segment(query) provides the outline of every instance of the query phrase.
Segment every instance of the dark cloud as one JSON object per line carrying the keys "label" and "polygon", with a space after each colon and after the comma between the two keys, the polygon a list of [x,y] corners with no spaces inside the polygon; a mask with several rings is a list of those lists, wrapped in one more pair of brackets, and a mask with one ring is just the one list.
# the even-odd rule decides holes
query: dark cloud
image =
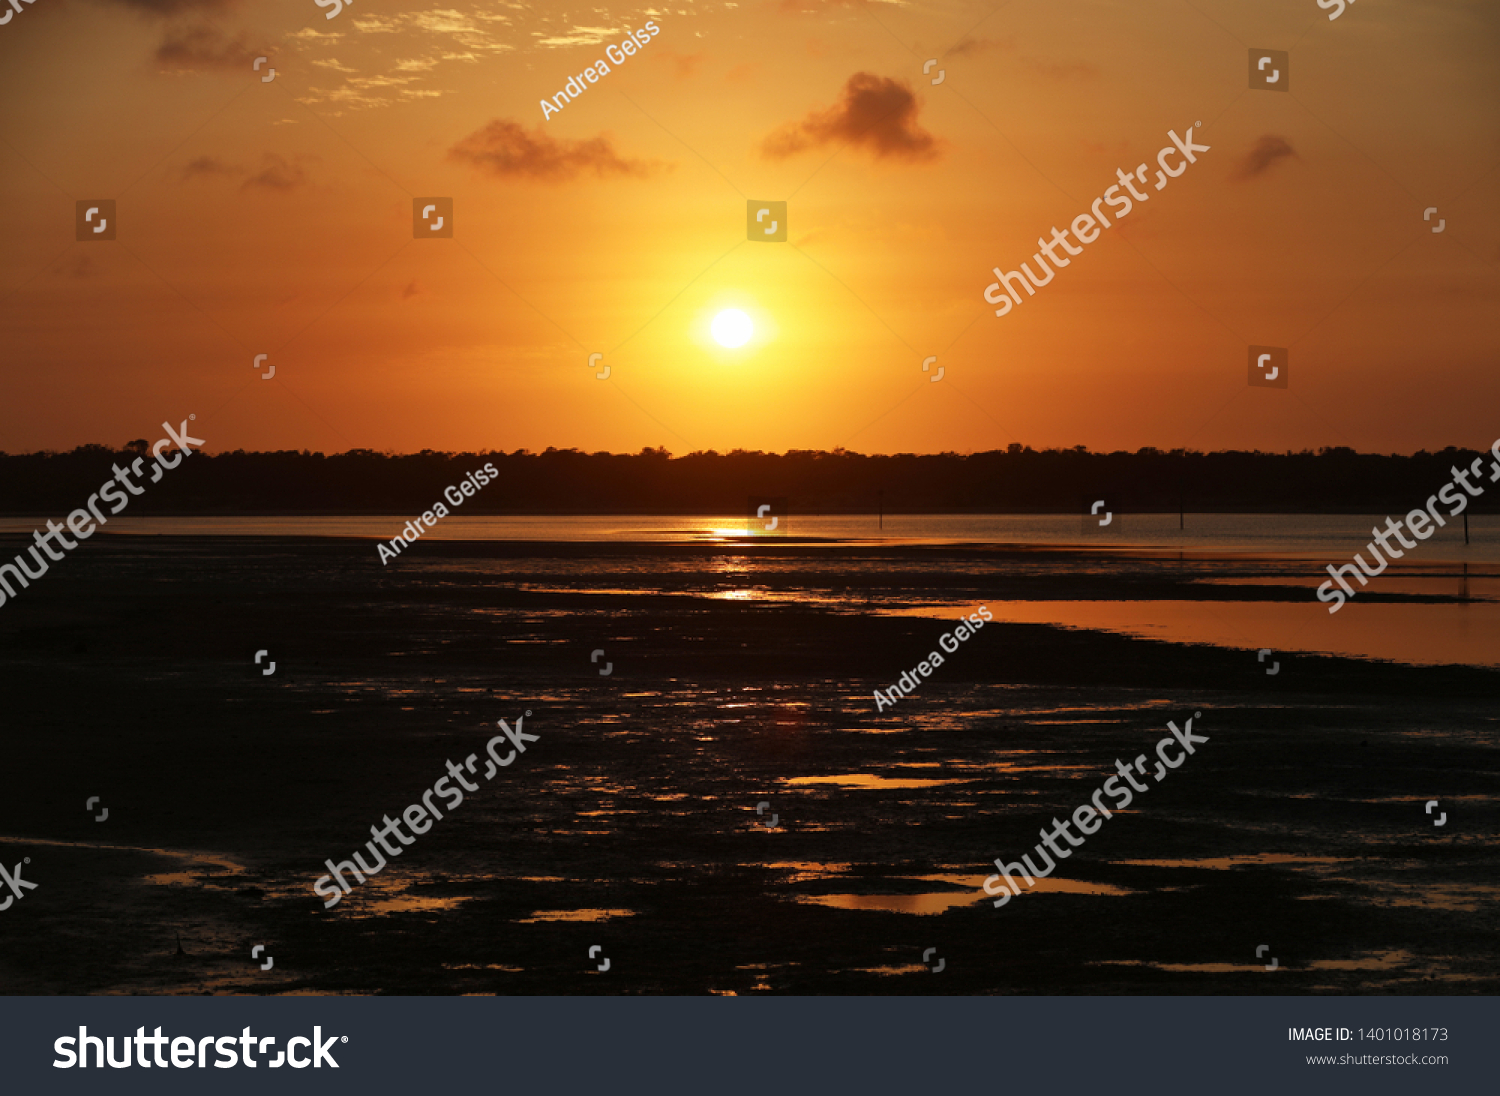
{"label": "dark cloud", "polygon": [[1263,174],[1279,161],[1288,157],[1297,157],[1296,152],[1284,138],[1266,135],[1260,138],[1252,150],[1240,161],[1235,173],[1235,179],[1247,180]]}
{"label": "dark cloud", "polygon": [[243,169],[233,167],[214,157],[206,156],[200,156],[191,161],[182,169],[180,177],[184,182],[199,177],[209,177],[223,175],[237,175],[242,173]]}
{"label": "dark cloud", "polygon": [[549,137],[540,127],[528,134],[518,122],[496,120],[461,140],[449,152],[449,158],[471,164],[489,174],[501,177],[519,176],[548,181],[565,181],[592,170],[601,178],[610,175],[643,177],[653,172],[654,166],[643,161],[625,159],[615,152],[609,140],[602,136],[584,140],[560,140]]}
{"label": "dark cloud", "polygon": [[185,14],[202,14],[222,12],[234,6],[238,0],[101,0],[101,2],[152,17],[167,18]]}
{"label": "dark cloud", "polygon": [[241,190],[258,188],[276,191],[292,190],[309,182],[309,174],[303,166],[275,153],[263,153],[259,168],[248,168],[241,164],[230,163],[214,156],[205,155],[196,157],[183,166],[178,174],[179,179],[184,182],[200,179],[224,178],[241,180]]}
{"label": "dark cloud", "polygon": [[261,55],[251,44],[244,32],[231,37],[206,23],[168,28],[156,53],[156,61],[165,68],[173,70],[214,70],[248,68],[256,57]]}
{"label": "dark cloud", "polygon": [[762,146],[765,155],[778,159],[843,141],[869,149],[878,158],[888,157],[911,161],[934,159],[939,153],[939,141],[917,124],[918,103],[911,89],[904,83],[866,73],[857,73],[849,78],[844,88],[842,102],[826,110],[813,112],[800,122],[786,126],[766,139]]}
{"label": "dark cloud", "polygon": [[306,183],[308,178],[306,170],[299,165],[293,164],[281,156],[273,153],[266,153],[263,157],[261,169],[245,181],[242,185],[242,189],[260,188],[282,191],[293,189]]}

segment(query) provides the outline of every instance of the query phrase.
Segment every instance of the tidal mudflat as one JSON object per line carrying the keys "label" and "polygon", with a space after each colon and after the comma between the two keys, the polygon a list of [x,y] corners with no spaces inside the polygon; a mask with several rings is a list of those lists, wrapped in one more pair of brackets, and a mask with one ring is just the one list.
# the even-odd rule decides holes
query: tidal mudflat
{"label": "tidal mudflat", "polygon": [[[1143,639],[1161,605],[1265,604],[1320,613],[1305,584],[1314,568],[1278,561],[972,546],[432,542],[382,568],[363,539],[101,536],[7,606],[0,620],[7,786],[0,808],[0,856],[37,884],[0,921],[0,978],[9,993],[1493,993],[1499,989],[1496,670],[1283,652],[1273,676],[1255,647]],[[997,857],[1016,860],[1105,777],[1195,710],[1210,742],[1033,888],[997,911],[980,887]],[[537,743],[330,910],[312,884],[441,776],[523,711]],[[873,695],[934,648],[959,615],[984,602],[999,616],[895,707],[878,712]],[[1047,601],[1139,606],[1138,631],[1007,621],[999,607]],[[1457,590],[1394,588],[1368,602],[1464,614]]]}

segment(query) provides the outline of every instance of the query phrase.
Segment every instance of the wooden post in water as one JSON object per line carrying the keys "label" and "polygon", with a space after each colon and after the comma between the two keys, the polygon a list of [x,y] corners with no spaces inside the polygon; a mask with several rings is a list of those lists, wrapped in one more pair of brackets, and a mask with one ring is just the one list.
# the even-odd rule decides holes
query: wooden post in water
{"label": "wooden post in water", "polygon": [[1186,453],[1184,452],[1182,456],[1182,460],[1179,466],[1179,531],[1184,530],[1184,514],[1185,508],[1184,504],[1185,490],[1185,473]]}
{"label": "wooden post in water", "polygon": [[879,511],[879,527],[883,532],[883,490],[877,492],[879,503],[878,501]]}
{"label": "wooden post in water", "polygon": [[1465,545],[1469,545],[1469,534],[1468,513],[1466,508],[1464,512],[1464,529]]}

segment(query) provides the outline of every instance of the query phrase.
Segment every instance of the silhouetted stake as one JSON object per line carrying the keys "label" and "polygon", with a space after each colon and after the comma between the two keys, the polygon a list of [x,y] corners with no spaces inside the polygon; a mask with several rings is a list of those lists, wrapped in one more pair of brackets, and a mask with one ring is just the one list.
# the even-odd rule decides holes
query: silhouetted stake
{"label": "silhouetted stake", "polygon": [[1469,531],[1468,514],[1466,509],[1464,513],[1464,531],[1465,545],[1469,545]]}
{"label": "silhouetted stake", "polygon": [[176,957],[187,957],[187,953],[183,949],[180,938],[180,932],[176,934],[177,944]]}
{"label": "silhouetted stake", "polygon": [[879,527],[883,532],[883,491],[879,491],[877,492],[879,503]]}

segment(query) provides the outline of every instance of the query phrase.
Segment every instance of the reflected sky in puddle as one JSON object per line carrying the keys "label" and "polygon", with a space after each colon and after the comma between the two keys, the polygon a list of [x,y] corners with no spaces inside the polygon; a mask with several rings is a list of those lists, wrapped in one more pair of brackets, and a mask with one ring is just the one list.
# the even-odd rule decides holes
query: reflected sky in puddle
{"label": "reflected sky in puddle", "polygon": [[976,902],[978,898],[972,893],[943,892],[935,894],[911,895],[864,895],[848,894],[801,896],[795,898],[798,902],[846,910],[871,910],[918,915],[941,914],[951,908]]}
{"label": "reflected sky in puddle", "polygon": [[1284,966],[1279,966],[1267,972],[1265,963],[1258,961],[1243,964],[1231,963],[1162,963],[1139,960],[1119,960],[1117,961],[1101,961],[1089,965],[1111,967],[1142,967],[1166,972],[1183,973],[1220,974],[1253,971],[1269,974],[1273,974],[1290,969]]}
{"label": "reflected sky in puddle", "polygon": [[[897,878],[925,882],[947,884],[962,889],[912,894],[859,894],[849,893],[795,896],[797,902],[845,910],[871,910],[923,916],[941,914],[953,908],[995,899],[981,889],[986,876],[955,873],[939,873]],[[1136,892],[1108,884],[1050,877],[1037,880],[1037,885],[1022,894],[1044,892],[1096,896],[1126,896]],[[766,866],[792,871],[788,883],[808,882],[843,876],[853,865],[782,862]]]}
{"label": "reflected sky in puddle", "polygon": [[397,895],[376,899],[366,903],[361,907],[351,907],[351,914],[358,916],[362,914],[371,916],[395,913],[416,913],[439,912],[455,909],[463,903],[470,901],[469,897],[428,897],[409,895]]}
{"label": "reflected sky in puddle", "polygon": [[967,782],[962,779],[927,779],[891,778],[865,773],[854,773],[829,776],[788,778],[783,783],[796,786],[807,785],[811,786],[826,785],[862,790],[924,788]]}
{"label": "reflected sky in puddle", "polygon": [[1415,957],[1409,952],[1402,950],[1393,950],[1369,954],[1351,959],[1335,960],[1315,960],[1305,965],[1311,970],[1344,970],[1353,971],[1386,970],[1402,967],[1411,964]]}
{"label": "reflected sky in puddle", "polygon": [[[1310,652],[1421,665],[1457,664],[1500,667],[1500,603],[1393,604],[1361,601],[1357,596],[1332,615],[1318,601],[1288,602],[1151,600],[1131,601],[994,601],[987,603],[997,622],[1038,624],[1112,632],[1175,643],[1198,643],[1234,649],[1254,649],[1263,645],[1277,651]],[[952,606],[927,607],[878,611],[883,615],[937,618],[952,628],[959,612]],[[1372,583],[1368,590],[1381,593],[1385,588]]]}
{"label": "reflected sky in puddle", "polygon": [[1121,865],[1168,868],[1196,868],[1224,870],[1242,866],[1284,864],[1340,864],[1352,862],[1354,858],[1316,857],[1282,854],[1256,854],[1211,858],[1168,860],[1128,860],[1118,861]]}
{"label": "reflected sky in puddle", "polygon": [[1327,959],[1295,964],[1284,962],[1278,957],[1275,969],[1267,970],[1265,961],[1258,959],[1241,963],[1171,963],[1142,960],[1107,960],[1089,964],[1094,966],[1141,967],[1168,972],[1185,973],[1218,974],[1242,972],[1256,972],[1270,974],[1293,970],[1330,971],[1390,971],[1410,965],[1417,958],[1407,951],[1391,950],[1358,955],[1347,959]]}
{"label": "reflected sky in puddle", "polygon": [[149,884],[170,885],[197,884],[244,874],[246,870],[244,866],[224,855],[199,851],[113,844],[108,843],[0,836],[0,843],[135,852],[170,858],[181,862],[186,870],[146,875],[143,881]]}
{"label": "reflected sky in puddle", "polygon": [[627,909],[577,909],[575,910],[544,910],[536,911],[529,917],[517,920],[517,924],[529,924],[545,922],[600,922],[611,919],[636,916],[635,911]]}
{"label": "reflected sky in puddle", "polygon": [[1484,910],[1493,910],[1500,899],[1500,887],[1472,885],[1453,886],[1433,885],[1421,885],[1408,888],[1404,894],[1390,888],[1381,888],[1362,897],[1370,905],[1389,908],[1427,908],[1475,913]]}
{"label": "reflected sky in puddle", "polygon": [[[1111,897],[1128,896],[1138,892],[1116,885],[1053,877],[1036,879],[1035,885],[1023,888],[1019,897],[1024,898],[1028,895],[1040,893],[1060,893],[1095,896],[1107,896]],[[982,890],[983,879],[989,877],[973,877],[977,880],[975,887]],[[989,900],[998,899],[998,894]]]}

